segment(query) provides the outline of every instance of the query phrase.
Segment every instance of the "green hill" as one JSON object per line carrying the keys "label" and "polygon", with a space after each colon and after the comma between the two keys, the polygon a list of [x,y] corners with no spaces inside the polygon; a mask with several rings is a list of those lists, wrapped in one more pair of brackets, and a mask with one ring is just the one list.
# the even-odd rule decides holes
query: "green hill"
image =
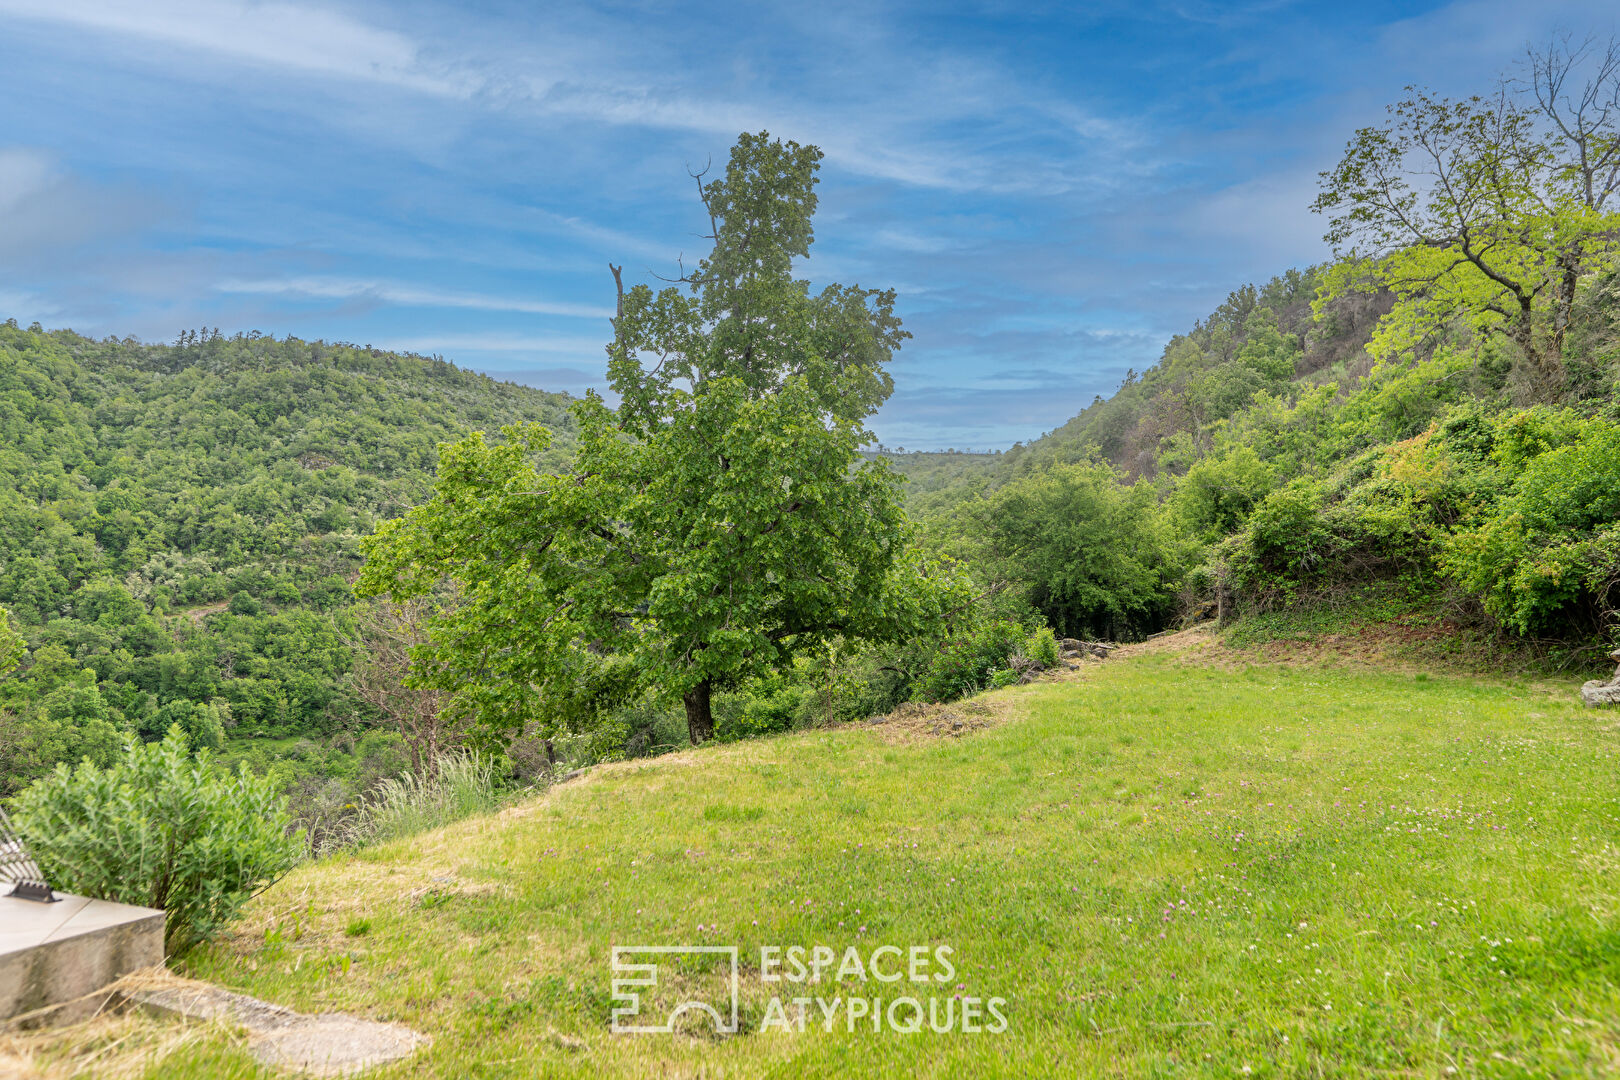
{"label": "green hill", "polygon": [[1230,617],[1319,604],[1360,603],[1373,594],[1425,598],[1436,617],[1549,648],[1579,665],[1598,661],[1615,632],[1615,585],[1620,573],[1620,339],[1620,273],[1590,273],[1568,316],[1562,381],[1550,391],[1537,368],[1499,337],[1482,334],[1458,317],[1399,354],[1379,353],[1395,299],[1377,287],[1345,287],[1353,262],[1319,270],[1295,271],[1236,291],[1210,316],[1167,344],[1160,362],[1039,440],[1012,448],[985,467],[914,493],[911,503],[931,543],[966,560],[983,580],[1005,582],[1063,633],[1132,638],[1211,612]]}
{"label": "green hill", "polygon": [[[571,446],[567,397],[493,380],[441,360],[345,345],[213,332],[187,333],[171,346],[22,329],[0,324],[0,604],[10,608],[33,653],[20,677],[0,685],[0,794],[10,794],[56,761],[108,754],[121,730],[152,737],[177,722],[205,745],[276,746],[276,757],[322,756],[364,734],[366,711],[346,686],[350,654],[339,633],[359,560],[358,537],[427,496],[441,441],[519,421],[540,422],[558,432],[557,461]],[[340,754],[328,765],[351,772],[359,765]]]}

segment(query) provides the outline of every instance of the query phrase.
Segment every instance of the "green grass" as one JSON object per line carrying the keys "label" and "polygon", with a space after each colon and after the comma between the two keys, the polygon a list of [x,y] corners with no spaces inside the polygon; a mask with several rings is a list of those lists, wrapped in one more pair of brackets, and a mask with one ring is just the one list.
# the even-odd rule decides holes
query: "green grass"
{"label": "green grass", "polygon": [[1319,603],[1299,604],[1272,611],[1246,615],[1224,632],[1224,640],[1235,647],[1246,648],[1274,642],[1315,642],[1328,635],[1355,633],[1370,626],[1385,631],[1404,628],[1433,628],[1441,625],[1444,611],[1442,600],[1432,591],[1426,595],[1404,588],[1398,584],[1385,582],[1363,586],[1357,594],[1338,604]]}
{"label": "green grass", "polygon": [[[1159,654],[1090,667],[1085,681],[1012,688],[1013,720],[967,737],[892,745],[864,726],[754,741],[604,769],[505,812],[305,867],[259,898],[233,940],[192,956],[187,971],[308,1012],[340,1010],[410,1024],[435,1038],[425,1055],[378,1076],[1394,1076],[1588,1076],[1620,1071],[1620,861],[1615,717],[1578,709],[1566,688],[1305,667],[1199,668]],[[1005,1034],[825,1032],[813,1017],[804,1034],[757,1030],[772,992],[752,967],[761,945],[950,945],[964,994],[1007,999]],[[611,946],[695,942],[743,947],[743,1035],[615,1036],[609,1032]],[[185,1046],[152,1073],[166,1078],[254,1075],[246,1054],[222,1034]],[[705,963],[677,969],[684,986],[713,990],[720,973]],[[890,990],[843,982],[844,993],[892,997]]]}

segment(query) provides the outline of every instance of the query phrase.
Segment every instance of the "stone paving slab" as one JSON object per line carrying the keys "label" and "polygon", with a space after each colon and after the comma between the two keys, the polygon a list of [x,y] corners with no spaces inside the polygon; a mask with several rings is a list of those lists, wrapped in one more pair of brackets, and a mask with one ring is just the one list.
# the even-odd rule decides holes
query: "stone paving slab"
{"label": "stone paving slab", "polygon": [[247,1030],[249,1052],[263,1065],[320,1077],[345,1077],[412,1055],[431,1041],[426,1037],[403,1025],[366,1020],[341,1014],[308,1015],[214,986],[170,978],[161,985],[126,990],[129,1000],[148,1010],[195,1019],[229,1023]]}

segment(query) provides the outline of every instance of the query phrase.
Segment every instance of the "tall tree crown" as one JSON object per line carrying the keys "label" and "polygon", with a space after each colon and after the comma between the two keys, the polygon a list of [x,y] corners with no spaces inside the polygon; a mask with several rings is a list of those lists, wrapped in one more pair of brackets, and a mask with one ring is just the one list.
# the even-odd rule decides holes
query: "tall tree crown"
{"label": "tall tree crown", "polygon": [[834,284],[813,295],[808,281],[794,277],[794,260],[810,254],[821,150],[761,134],[741,135],[722,177],[709,181],[698,175],[697,188],[711,225],[712,251],[691,271],[657,293],[644,284],[625,291],[619,267],[612,268],[619,291],[609,365],[610,384],[621,400],[620,423],[632,434],[642,437],[674,416],[713,379],[733,378],[753,397],[781,390],[790,380],[802,379],[826,421],[862,422],[891,394],[894,384],[885,366],[907,335],[894,312],[895,292]]}

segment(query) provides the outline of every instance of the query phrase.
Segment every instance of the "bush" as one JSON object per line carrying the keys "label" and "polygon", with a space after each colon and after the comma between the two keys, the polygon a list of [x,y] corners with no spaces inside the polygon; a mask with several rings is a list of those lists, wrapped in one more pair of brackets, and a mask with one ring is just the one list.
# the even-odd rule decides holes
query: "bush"
{"label": "bush", "polygon": [[164,949],[173,956],[214,935],[232,918],[257,887],[278,877],[299,862],[304,850],[302,835],[290,834],[284,801],[270,782],[241,771],[232,775],[214,764],[205,753],[192,757],[183,734],[173,729],[161,743],[126,742],[122,758],[104,769],[88,761],[71,770],[64,764],[25,790],[17,799],[14,822],[51,884],[68,892],[163,909],[167,914]]}
{"label": "bush", "polygon": [[[1501,502],[1458,530],[1443,558],[1447,570],[1465,589],[1479,597],[1489,613],[1514,630],[1526,634],[1549,631],[1587,633],[1599,628],[1581,624],[1593,616],[1592,608],[1606,608],[1620,572],[1620,458],[1620,426],[1598,418],[1582,423],[1570,417],[1530,412],[1503,426],[1507,430],[1496,453],[1512,474],[1510,491]],[[1545,427],[1562,420],[1561,444],[1547,448],[1532,428],[1538,419]],[[1597,611],[1600,621],[1611,613]]]}
{"label": "bush", "polygon": [[1025,654],[1028,658],[1037,662],[1044,668],[1052,668],[1056,666],[1060,655],[1060,651],[1054,632],[1048,627],[1041,627],[1030,636],[1025,646]]}
{"label": "bush", "polygon": [[1051,625],[1064,634],[1103,640],[1131,639],[1159,629],[1171,613],[1183,554],[1158,503],[1157,491],[1145,481],[1125,487],[1118,472],[1108,465],[1077,464],[1058,467],[1011,482],[984,502],[982,522],[988,544],[992,574],[1023,583],[1029,603]]}
{"label": "bush", "polygon": [[1016,684],[1020,677],[1018,672],[1010,668],[1001,668],[991,673],[986,685],[985,689],[992,690]]}
{"label": "bush", "polygon": [[926,702],[948,702],[980,691],[990,686],[996,670],[1007,668],[1009,660],[1025,641],[1023,630],[1015,623],[1005,620],[993,620],[979,625],[969,632],[942,642],[912,691],[914,699]]}

